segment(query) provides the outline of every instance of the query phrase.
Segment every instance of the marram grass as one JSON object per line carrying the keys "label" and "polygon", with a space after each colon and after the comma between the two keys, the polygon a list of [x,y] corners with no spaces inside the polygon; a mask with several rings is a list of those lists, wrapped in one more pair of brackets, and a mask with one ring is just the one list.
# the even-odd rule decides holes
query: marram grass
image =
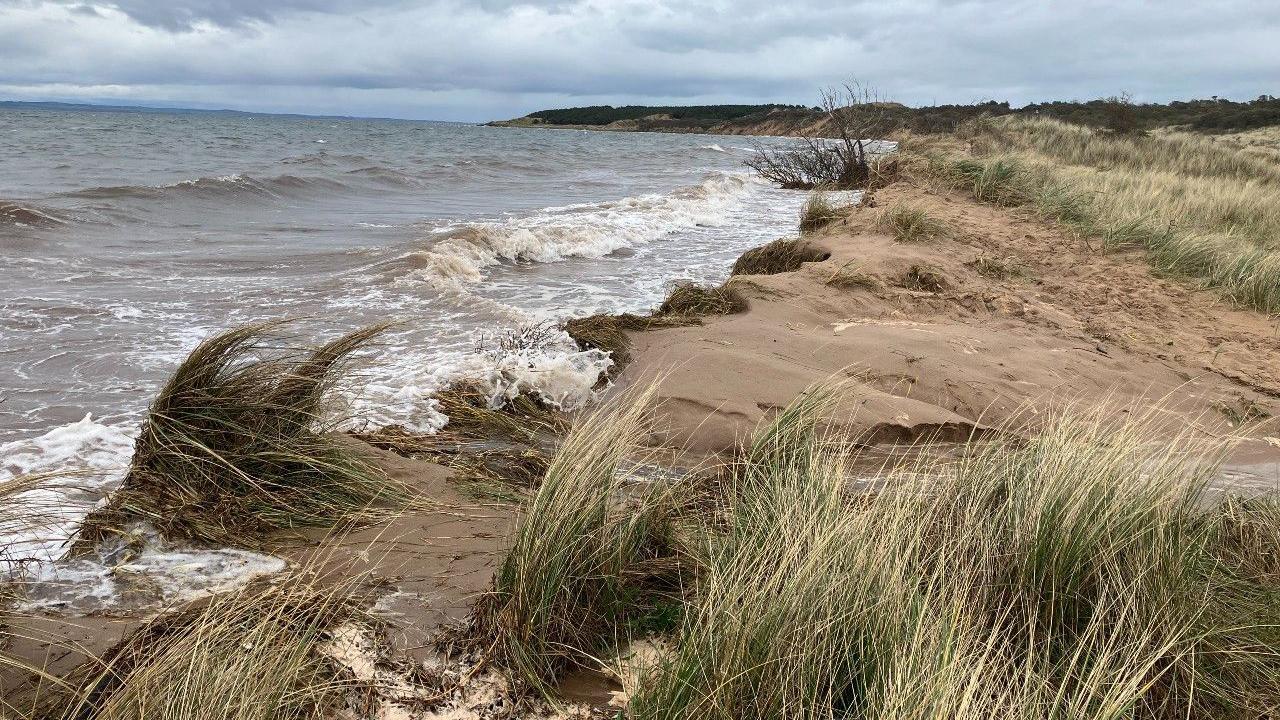
{"label": "marram grass", "polygon": [[799,225],[799,230],[802,234],[814,232],[839,219],[837,206],[830,200],[830,196],[824,191],[816,188],[807,198],[801,209]]}
{"label": "marram grass", "polygon": [[923,172],[970,191],[976,199],[998,205],[1027,205],[1084,237],[1099,239],[1104,249],[1145,248],[1153,266],[1162,273],[1190,278],[1218,291],[1240,305],[1269,313],[1280,312],[1280,165],[1275,158],[1190,135],[1127,136],[1105,133],[1048,119],[1004,118],[974,124],[966,130],[974,156],[930,159]]}
{"label": "marram grass", "polygon": [[[868,718],[1247,718],[1275,716],[1280,699],[1280,504],[1271,497],[1216,502],[1204,491],[1226,446],[1160,425],[1154,413],[1132,417],[1082,410],[1043,419],[1034,434],[974,443],[959,459],[928,451],[909,467],[893,469],[875,490],[854,490],[851,446],[819,430],[837,395],[823,388],[806,394],[755,435],[720,482],[718,506],[704,513],[701,529],[680,532],[680,556],[695,564],[671,647],[644,677],[627,713],[640,719]],[[520,677],[546,682],[574,658],[589,657],[612,637],[627,606],[615,604],[629,564],[644,564],[650,528],[663,527],[662,505],[615,515],[617,432],[632,425],[635,411],[625,411],[562,448],[557,473],[524,518],[480,625],[495,657]]]}
{"label": "marram grass", "polygon": [[1147,419],[1110,422],[1089,415],[1055,417],[1030,441],[996,441],[954,462],[926,461],[892,475],[880,493],[850,495],[848,455],[840,444],[824,441],[815,428],[821,402],[810,398],[759,434],[724,502],[730,528],[711,554],[673,652],[648,676],[630,711],[638,718],[1236,718],[1268,716],[1280,705],[1280,609],[1274,557],[1280,546],[1274,500],[1210,506],[1202,491],[1221,449],[1186,436],[1153,443]]}
{"label": "marram grass", "polygon": [[138,437],[129,473],[107,509],[92,516],[82,530],[82,538],[91,542],[133,520],[147,520],[167,536],[243,544],[259,532],[308,526],[326,526],[370,511],[375,505],[402,502],[406,491],[366,459],[352,443],[334,432],[336,421],[328,393],[343,375],[351,355],[372,341],[383,328],[376,326],[356,331],[316,348],[281,348],[280,324],[259,324],[225,331],[201,343],[176,370],[154,400]]}
{"label": "marram grass", "polygon": [[99,660],[88,662],[67,678],[66,684],[49,698],[38,716],[47,720],[315,720],[334,717],[356,685],[322,650],[332,630],[342,623],[360,622],[363,615],[350,583],[322,584],[304,572],[295,572],[269,585],[251,585],[163,615],[150,621]]}
{"label": "marram grass", "polygon": [[573,664],[589,661],[617,642],[645,589],[675,572],[678,566],[671,554],[671,527],[664,509],[668,500],[660,487],[639,484],[629,488],[622,470],[625,457],[635,452],[647,429],[645,406],[652,396],[640,392],[635,401],[618,408],[604,407],[593,412],[569,433],[516,526],[508,551],[495,576],[493,590],[477,604],[468,635],[487,660],[507,669],[520,686],[548,696],[558,673]]}
{"label": "marram grass", "polygon": [[731,275],[769,275],[795,271],[800,269],[804,263],[822,261],[829,257],[827,253],[810,246],[802,240],[782,238],[756,248],[749,249],[740,256],[731,269]]}
{"label": "marram grass", "polygon": [[930,214],[924,208],[903,204],[895,204],[882,212],[878,219],[878,226],[893,236],[896,241],[906,243],[928,242],[940,239],[950,234],[950,229],[944,222]]}

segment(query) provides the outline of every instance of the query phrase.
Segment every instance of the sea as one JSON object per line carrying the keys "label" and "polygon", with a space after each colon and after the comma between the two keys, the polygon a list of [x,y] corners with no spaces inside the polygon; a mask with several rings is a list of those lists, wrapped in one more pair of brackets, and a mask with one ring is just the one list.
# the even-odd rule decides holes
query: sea
{"label": "sea", "polygon": [[[428,432],[447,423],[432,395],[460,378],[481,379],[495,396],[529,390],[568,410],[591,401],[599,373],[612,361],[600,351],[580,351],[554,324],[574,316],[651,309],[675,281],[717,282],[743,250],[795,232],[804,193],[776,189],[753,177],[743,162],[760,148],[787,139],[492,127],[457,123],[205,113],[94,112],[0,107],[0,480],[28,473],[76,471],[54,482],[62,533],[120,482],[149,401],[176,366],[200,341],[221,330],[255,321],[288,319],[287,334],[301,343],[319,342],[377,321],[397,323],[358,363],[358,370],[341,391],[344,422],[363,427],[397,425]],[[22,557],[57,558],[56,532],[43,532],[22,547]]]}

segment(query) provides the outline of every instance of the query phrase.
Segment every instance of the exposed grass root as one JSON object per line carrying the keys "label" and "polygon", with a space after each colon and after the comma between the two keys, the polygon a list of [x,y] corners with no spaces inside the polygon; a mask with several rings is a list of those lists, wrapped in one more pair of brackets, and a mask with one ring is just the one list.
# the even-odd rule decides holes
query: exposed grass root
{"label": "exposed grass root", "polygon": [[946,223],[930,214],[922,208],[901,204],[897,204],[884,210],[879,217],[878,226],[893,236],[896,241],[906,243],[930,242],[949,236],[951,231]]}
{"label": "exposed grass root", "polygon": [[57,694],[40,717],[61,720],[273,720],[277,718],[316,719],[332,717],[360,687],[320,650],[332,630],[342,623],[358,621],[364,616],[347,585],[322,587],[296,574],[271,585],[251,586],[154,619],[98,661],[88,663],[67,678],[70,688]]}
{"label": "exposed grass root", "polygon": [[733,314],[746,311],[748,302],[732,287],[728,284],[717,286],[705,286],[690,282],[683,282],[674,285],[657,310],[657,315],[687,317]]}
{"label": "exposed grass root", "polygon": [[509,671],[519,686],[547,695],[556,676],[571,664],[588,662],[615,644],[629,623],[645,614],[646,597],[677,586],[679,567],[674,555],[671,524],[664,509],[668,503],[665,490],[652,484],[628,484],[620,471],[624,457],[634,450],[647,432],[646,406],[650,395],[642,394],[632,404],[595,411],[570,432],[552,462],[541,485],[518,522],[508,553],[496,573],[493,591],[477,604],[467,636],[471,645],[481,651],[485,659]]}
{"label": "exposed grass root", "polygon": [[93,514],[81,530],[81,541],[95,542],[133,520],[147,520],[166,536],[236,544],[251,543],[254,536],[277,529],[331,525],[337,521],[368,514],[376,507],[404,502],[407,493],[332,430],[339,419],[326,398],[347,367],[350,356],[373,340],[383,328],[379,326],[359,330],[317,348],[281,349],[280,324],[250,325],[218,334],[200,344],[178,368],[154,400],[138,437],[129,473],[107,509]]}
{"label": "exposed grass root", "polygon": [[910,267],[900,280],[900,285],[910,290],[935,293],[951,288],[951,283],[935,268],[925,265],[916,264]]}
{"label": "exposed grass root", "polygon": [[758,433],[723,498],[724,531],[712,542],[675,647],[646,677],[629,710],[636,718],[727,719],[766,718],[1236,718],[1266,716],[1280,704],[1280,554],[1280,506],[1274,498],[1211,505],[1202,492],[1225,448],[1189,433],[1170,439],[1153,414],[1119,420],[1100,412],[1052,418],[1030,440],[1007,439],[976,447],[958,460],[927,459],[893,472],[878,493],[849,495],[849,451],[816,431],[824,406],[820,396],[807,396]]}
{"label": "exposed grass root", "polygon": [[736,261],[731,270],[731,275],[769,275],[799,270],[804,262],[819,262],[829,258],[829,253],[813,248],[803,241],[795,239],[778,239],[766,245],[748,250]]}

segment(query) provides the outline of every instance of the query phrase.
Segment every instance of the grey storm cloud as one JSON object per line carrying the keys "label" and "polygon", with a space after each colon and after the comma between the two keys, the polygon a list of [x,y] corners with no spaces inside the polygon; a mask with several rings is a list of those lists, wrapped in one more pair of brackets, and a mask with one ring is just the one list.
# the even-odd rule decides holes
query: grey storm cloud
{"label": "grey storm cloud", "polygon": [[472,119],[517,115],[539,107],[609,102],[812,102],[820,87],[855,77],[887,95],[911,103],[1090,98],[1128,90],[1141,100],[1216,95],[1245,98],[1275,91],[1280,72],[1280,3],[1234,0],[1216,2],[1121,0],[877,0],[359,0],[0,0],[0,97],[169,103],[265,110]]}

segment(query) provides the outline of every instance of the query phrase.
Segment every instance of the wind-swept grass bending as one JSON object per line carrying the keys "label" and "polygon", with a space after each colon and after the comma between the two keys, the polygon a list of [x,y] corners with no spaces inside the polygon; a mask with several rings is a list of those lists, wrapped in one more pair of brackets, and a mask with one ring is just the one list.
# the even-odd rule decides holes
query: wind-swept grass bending
{"label": "wind-swept grass bending", "polygon": [[1211,507],[1202,490],[1221,449],[1186,435],[1154,442],[1150,420],[1108,421],[1098,415],[1054,418],[1032,440],[1000,440],[952,462],[928,460],[892,474],[880,492],[851,495],[849,452],[816,431],[822,401],[808,397],[759,433],[723,502],[727,529],[711,549],[674,650],[649,676],[629,710],[637,718],[723,719],[768,718],[1237,718],[1267,716],[1280,706],[1280,590],[1275,573],[1280,527],[1274,499]]}
{"label": "wind-swept grass bending", "polygon": [[662,509],[666,501],[660,488],[641,486],[624,493],[623,459],[635,450],[646,431],[645,407],[650,397],[641,393],[637,400],[618,409],[600,408],[571,431],[548,468],[542,483],[518,522],[509,550],[495,576],[493,591],[477,605],[469,634],[485,651],[487,659],[510,671],[517,682],[540,693],[549,694],[556,675],[574,662],[584,662],[616,642],[644,587],[675,571],[669,521]]}
{"label": "wind-swept grass bending", "polygon": [[406,493],[334,430],[339,419],[327,397],[344,372],[351,355],[372,341],[383,329],[380,325],[360,330],[313,349],[281,349],[280,324],[259,324],[223,332],[201,343],[178,368],[156,397],[140,432],[128,476],[107,510],[89,518],[81,537],[92,541],[133,520],[146,520],[168,536],[243,544],[255,534],[278,529],[326,525],[367,512],[377,504],[403,501]]}
{"label": "wind-swept grass bending", "polygon": [[244,588],[156,618],[97,661],[91,661],[68,678],[68,687],[57,694],[40,716],[52,720],[309,720],[333,717],[355,685],[322,650],[333,629],[342,623],[356,621],[363,615],[359,605],[349,597],[352,588],[342,584],[325,587],[302,575],[290,575],[271,585]]}

